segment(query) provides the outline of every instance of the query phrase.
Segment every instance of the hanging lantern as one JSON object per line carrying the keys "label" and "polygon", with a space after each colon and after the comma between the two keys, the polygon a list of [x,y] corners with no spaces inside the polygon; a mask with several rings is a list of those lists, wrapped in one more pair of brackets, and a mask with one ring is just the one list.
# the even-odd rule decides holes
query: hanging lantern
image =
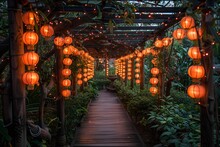
{"label": "hanging lantern", "polygon": [[72,37],[68,36],[64,38],[64,42],[66,45],[70,45],[72,42]]}
{"label": "hanging lantern", "polygon": [[157,51],[153,49],[151,49],[151,54],[154,56],[158,55],[159,51]]}
{"label": "hanging lantern", "polygon": [[27,25],[27,29],[33,29],[35,24],[35,22],[37,22],[38,21],[37,16],[33,11],[29,11],[25,12],[22,16],[22,20],[25,25]]}
{"label": "hanging lantern", "polygon": [[135,61],[138,62],[140,61],[140,58],[136,58]]}
{"label": "hanging lantern", "polygon": [[62,70],[62,75],[65,77],[67,77],[71,75],[71,70],[67,68],[66,68]]}
{"label": "hanging lantern", "polygon": [[149,55],[151,52],[151,48],[147,48],[143,50],[142,53],[144,55]]}
{"label": "hanging lantern", "polygon": [[200,48],[195,46],[190,48],[189,47],[188,53],[189,57],[194,60],[198,60],[201,59],[201,54],[199,49]]}
{"label": "hanging lantern", "polygon": [[131,80],[131,76],[128,76],[127,79],[130,80]]}
{"label": "hanging lantern", "polygon": [[126,69],[129,71],[127,72],[131,72],[131,68]]}
{"label": "hanging lantern", "polygon": [[83,71],[84,73],[88,72],[88,69],[84,68]]}
{"label": "hanging lantern", "polygon": [[67,89],[66,90],[62,90],[62,96],[65,97],[69,97],[71,95],[71,91]]}
{"label": "hanging lantern", "polygon": [[78,79],[81,79],[82,78],[82,74],[80,73],[78,73],[77,76]]}
{"label": "hanging lantern", "polygon": [[161,48],[163,47],[163,41],[158,39],[159,40],[156,40],[154,44],[156,46],[154,47]]}
{"label": "hanging lantern", "polygon": [[185,36],[186,34],[184,29],[176,29],[175,31],[174,29],[173,36],[176,40],[182,40]]}
{"label": "hanging lantern", "polygon": [[34,45],[38,43],[38,37],[37,33],[36,33],[32,31],[28,31],[24,33],[23,36],[23,40],[24,44],[28,45],[27,46],[27,49],[30,50],[34,50]]}
{"label": "hanging lantern", "polygon": [[193,18],[190,16],[186,16],[182,18],[180,22],[181,27],[184,29],[189,29],[195,26],[195,22]]}
{"label": "hanging lantern", "polygon": [[140,63],[136,63],[135,65],[138,69],[141,65]]}
{"label": "hanging lantern", "polygon": [[150,92],[153,96],[154,95],[158,93],[158,88],[156,87],[150,87]]}
{"label": "hanging lantern", "polygon": [[83,77],[87,77],[87,75],[89,74],[85,73],[84,72]]}
{"label": "hanging lantern", "polygon": [[138,52],[137,55],[138,58],[140,58],[144,55],[140,52]]}
{"label": "hanging lantern", "polygon": [[62,81],[62,85],[65,87],[69,87],[71,85],[71,81],[69,79],[65,79]]}
{"label": "hanging lantern", "polygon": [[136,79],[140,78],[140,74],[136,73],[135,76]]}
{"label": "hanging lantern", "polygon": [[51,37],[54,33],[54,30],[52,26],[48,24],[44,25],[43,25],[40,30],[41,35],[45,38],[47,39]]}
{"label": "hanging lantern", "polygon": [[150,78],[150,83],[153,85],[157,85],[159,80],[156,78]]}
{"label": "hanging lantern", "polygon": [[[202,32],[201,28],[197,29],[195,27],[193,28],[192,28],[187,31],[187,35],[188,39],[194,41],[195,40],[199,40],[197,39],[202,37]],[[198,35],[197,33],[198,30]]]}
{"label": "hanging lantern", "polygon": [[22,79],[24,83],[24,84],[28,85],[27,88],[29,90],[33,90],[34,89],[34,85],[37,84],[38,84],[39,79],[39,75],[35,72],[31,71],[32,72],[25,72],[22,78]]}
{"label": "hanging lantern", "polygon": [[58,37],[54,38],[54,44],[59,47],[62,47],[64,44],[64,39],[61,37]]}
{"label": "hanging lantern", "polygon": [[140,84],[140,79],[137,79],[135,80],[136,84]]}
{"label": "hanging lantern", "polygon": [[205,96],[206,92],[205,87],[201,85],[197,84],[193,84],[195,85],[190,85],[187,90],[187,94],[192,98],[203,98]]}
{"label": "hanging lantern", "polygon": [[188,75],[193,79],[199,79],[203,78],[205,74],[205,70],[203,66],[199,65],[193,65],[189,67],[188,71]]}
{"label": "hanging lantern", "polygon": [[63,64],[67,66],[70,66],[72,64],[72,60],[69,58],[64,58],[63,60]]}
{"label": "hanging lantern", "polygon": [[131,59],[134,57],[133,54],[130,54],[129,57]]}
{"label": "hanging lantern", "polygon": [[154,75],[154,76],[159,74],[159,69],[155,67],[151,69],[151,74]]}
{"label": "hanging lantern", "polygon": [[136,70],[135,68],[135,73],[139,73],[140,71],[140,69],[138,67]]}
{"label": "hanging lantern", "polygon": [[39,61],[39,57],[37,53],[33,52],[29,52],[25,53],[22,57],[22,60],[25,65],[29,66],[30,69],[28,70],[34,70],[34,66],[36,66],[36,65]]}
{"label": "hanging lantern", "polygon": [[72,53],[73,54],[75,55],[78,50],[78,49],[71,45],[68,46],[69,49]]}
{"label": "hanging lantern", "polygon": [[164,48],[165,47],[167,47],[171,45],[172,41],[172,39],[170,38],[163,38],[162,40]]}
{"label": "hanging lantern", "polygon": [[83,81],[86,82],[88,81],[88,78],[83,78]]}
{"label": "hanging lantern", "polygon": [[67,56],[71,55],[72,53],[70,48],[69,47],[65,47],[63,50],[63,54]]}
{"label": "hanging lantern", "polygon": [[77,79],[77,85],[82,85],[83,81],[79,79],[78,81]]}

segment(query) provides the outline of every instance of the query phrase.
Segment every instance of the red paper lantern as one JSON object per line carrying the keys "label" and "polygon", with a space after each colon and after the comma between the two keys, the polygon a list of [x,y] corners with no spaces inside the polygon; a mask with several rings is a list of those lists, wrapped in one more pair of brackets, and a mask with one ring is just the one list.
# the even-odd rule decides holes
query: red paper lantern
{"label": "red paper lantern", "polygon": [[136,73],[138,74],[135,74],[135,78],[138,79],[140,78],[140,74]]}
{"label": "red paper lantern", "polygon": [[62,90],[62,96],[65,97],[69,97],[71,95],[71,91],[67,89],[66,90]]}
{"label": "red paper lantern", "polygon": [[197,39],[202,37],[202,32],[201,28],[197,29],[196,28],[192,28],[187,31],[187,35],[188,39],[194,41],[195,40],[199,40]]}
{"label": "red paper lantern", "polygon": [[77,85],[82,85],[83,81],[79,79],[78,81],[77,79]]}
{"label": "red paper lantern", "polygon": [[150,92],[153,96],[154,95],[158,93],[158,88],[156,87],[150,87]]}
{"label": "red paper lantern", "polygon": [[62,70],[62,75],[65,77],[67,77],[71,75],[71,70],[67,68],[66,68]]}
{"label": "red paper lantern", "polygon": [[77,76],[78,79],[81,79],[82,78],[82,74],[80,73],[78,73]]}
{"label": "red paper lantern", "polygon": [[137,79],[135,80],[136,84],[140,84],[140,79]]}
{"label": "red paper lantern", "polygon": [[186,34],[184,29],[176,29],[175,31],[174,29],[173,36],[176,40],[182,40],[185,36]]}
{"label": "red paper lantern", "polygon": [[195,79],[199,79],[203,78],[205,74],[205,70],[203,66],[199,65],[194,65],[190,66],[188,70],[188,74],[191,78]]}
{"label": "red paper lantern", "polygon": [[189,57],[194,60],[198,60],[201,59],[201,54],[199,49],[200,48],[195,46],[190,48],[189,47],[188,53]]}
{"label": "red paper lantern", "polygon": [[158,39],[159,40],[156,40],[154,44],[156,46],[154,47],[161,48],[163,47],[163,41]]}
{"label": "red paper lantern", "polygon": [[165,47],[167,47],[171,45],[172,41],[172,39],[170,38],[163,38],[162,40],[164,48]]}
{"label": "red paper lantern", "polygon": [[149,80],[152,85],[157,85],[159,81],[158,79],[153,77],[154,78],[150,78],[150,80]]}
{"label": "red paper lantern", "polygon": [[23,36],[23,40],[24,44],[28,45],[27,46],[28,51],[29,50],[33,50],[34,49],[34,45],[38,43],[38,34],[32,31],[28,31],[24,33]]}
{"label": "red paper lantern", "polygon": [[37,84],[38,84],[39,79],[39,75],[35,72],[33,71],[28,72],[24,73],[22,79],[24,83],[24,84],[28,85],[27,89],[29,90],[33,90],[34,89],[34,85]]}
{"label": "red paper lantern", "polygon": [[39,57],[37,53],[33,52],[29,52],[25,53],[22,57],[22,60],[25,65],[29,66],[33,69],[39,61]]}
{"label": "red paper lantern", "polygon": [[151,69],[151,74],[154,75],[154,76],[159,74],[159,69],[155,67]]}
{"label": "red paper lantern", "polygon": [[71,55],[72,53],[70,48],[69,47],[65,47],[63,50],[63,54],[67,56]]}
{"label": "red paper lantern", "polygon": [[63,64],[67,66],[70,66],[72,64],[72,60],[69,58],[64,58],[63,60]]}
{"label": "red paper lantern", "polygon": [[25,25],[27,25],[27,29],[33,29],[36,21],[37,22],[38,22],[38,18],[36,14],[32,11],[28,11],[24,13],[22,17],[22,20]]}
{"label": "red paper lantern", "polygon": [[64,38],[64,42],[66,45],[70,45],[72,42],[72,37],[68,36]]}
{"label": "red paper lantern", "polygon": [[203,98],[205,96],[206,92],[206,90],[204,86],[197,84],[193,84],[195,85],[190,85],[187,90],[187,94],[192,98]]}
{"label": "red paper lantern", "polygon": [[65,79],[62,81],[62,85],[65,87],[69,87],[71,85],[71,81],[69,79]]}
{"label": "red paper lantern", "polygon": [[181,27],[184,29],[189,29],[195,26],[195,22],[193,18],[190,16],[186,16],[182,18],[180,22]]}
{"label": "red paper lantern", "polygon": [[54,38],[54,44],[59,47],[62,47],[64,44],[64,39],[61,37],[58,37]]}
{"label": "red paper lantern", "polygon": [[52,26],[48,24],[44,25],[43,25],[40,30],[41,35],[45,38],[49,38],[54,34],[54,30]]}

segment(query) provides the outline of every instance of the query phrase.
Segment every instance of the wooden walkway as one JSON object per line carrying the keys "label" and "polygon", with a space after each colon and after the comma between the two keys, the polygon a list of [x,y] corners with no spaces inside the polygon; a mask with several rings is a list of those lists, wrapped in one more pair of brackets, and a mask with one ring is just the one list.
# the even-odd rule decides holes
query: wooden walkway
{"label": "wooden walkway", "polygon": [[90,104],[88,114],[76,134],[76,138],[71,147],[143,147],[145,146],[139,135],[133,125],[127,113],[122,106],[115,94],[104,90],[99,93],[98,98]]}

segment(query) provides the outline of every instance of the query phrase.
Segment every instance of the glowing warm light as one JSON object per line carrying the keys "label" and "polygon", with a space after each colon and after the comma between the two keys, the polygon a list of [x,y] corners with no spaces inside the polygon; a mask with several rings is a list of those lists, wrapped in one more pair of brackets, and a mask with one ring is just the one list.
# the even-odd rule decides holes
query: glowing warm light
{"label": "glowing warm light", "polygon": [[54,44],[59,47],[62,47],[64,44],[64,39],[61,37],[58,37],[54,38]]}
{"label": "glowing warm light", "polygon": [[69,87],[71,85],[71,81],[69,79],[65,79],[62,81],[62,85],[65,87]]}
{"label": "glowing warm light", "polygon": [[22,81],[23,79],[24,84],[28,85],[28,90],[33,90],[34,89],[34,85],[37,84],[38,84],[39,78],[39,76],[36,72],[32,71],[31,72],[27,72],[23,74]]}
{"label": "glowing warm light", "polygon": [[159,40],[156,40],[154,44],[156,46],[154,47],[161,48],[163,47],[163,41],[158,39]]}
{"label": "glowing warm light", "polygon": [[172,39],[170,38],[163,38],[162,40],[164,48],[165,47],[167,47],[171,45],[172,41]]}
{"label": "glowing warm light", "polygon": [[68,36],[64,38],[64,43],[68,45],[70,45],[72,42],[72,37]]}
{"label": "glowing warm light", "polygon": [[195,40],[199,40],[197,39],[202,37],[202,29],[201,28],[197,29],[196,28],[192,28],[187,31],[187,35],[188,39],[194,41]]}
{"label": "glowing warm light", "polygon": [[36,66],[36,65],[39,61],[39,57],[37,53],[33,52],[29,52],[25,53],[22,57],[22,60],[25,65],[30,66]]}
{"label": "glowing warm light", "polygon": [[154,75],[158,75],[159,73],[159,69],[155,67],[151,69],[151,74]]}
{"label": "glowing warm light", "polygon": [[189,57],[194,60],[202,59],[201,58],[201,54],[199,49],[200,48],[195,46],[190,48],[189,47],[188,53]]}
{"label": "glowing warm light", "polygon": [[193,18],[190,16],[186,16],[182,18],[180,22],[181,27],[184,29],[189,29],[195,26],[195,22]]}
{"label": "glowing warm light", "polygon": [[149,89],[151,94],[155,95],[156,94],[158,93],[158,88],[156,87],[150,87],[150,89]]}
{"label": "glowing warm light", "polygon": [[158,79],[153,77],[154,78],[150,78],[150,80],[149,80],[152,85],[154,85],[158,84],[159,80]]}
{"label": "glowing warm light", "polygon": [[54,34],[54,30],[52,26],[47,24],[45,25],[43,25],[40,30],[41,35],[45,38],[49,38]]}
{"label": "glowing warm light", "polygon": [[66,68],[62,70],[62,74],[65,78],[66,77],[70,76],[72,72],[71,71],[70,69]]}
{"label": "glowing warm light", "polygon": [[194,65],[190,66],[188,70],[188,74],[191,78],[195,79],[199,79],[203,78],[205,74],[205,70],[203,66],[199,65]]}
{"label": "glowing warm light", "polygon": [[187,94],[192,98],[203,98],[205,96],[206,92],[205,87],[201,85],[197,84],[193,84],[195,85],[190,85],[187,90]]}
{"label": "glowing warm light", "polygon": [[24,44],[28,45],[27,46],[28,51],[29,50],[33,50],[34,49],[34,45],[38,43],[38,38],[39,40],[37,33],[36,33],[32,31],[28,31],[24,33],[23,36],[23,40]]}
{"label": "glowing warm light", "polygon": [[71,95],[71,91],[67,89],[66,90],[62,90],[62,96],[65,97],[69,97]]}
{"label": "glowing warm light", "polygon": [[182,40],[185,36],[186,34],[184,29],[176,29],[175,31],[174,29],[173,36],[176,40]]}

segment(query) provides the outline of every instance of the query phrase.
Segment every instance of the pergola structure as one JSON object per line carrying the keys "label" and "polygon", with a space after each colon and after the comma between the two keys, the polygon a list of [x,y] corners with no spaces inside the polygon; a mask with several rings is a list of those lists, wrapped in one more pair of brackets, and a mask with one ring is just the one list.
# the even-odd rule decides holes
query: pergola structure
{"label": "pergola structure", "polygon": [[[12,108],[13,127],[21,129],[21,134],[14,133],[13,146],[20,146],[26,144],[26,129],[25,125],[26,121],[25,110],[25,86],[20,79],[25,70],[25,66],[21,61],[20,56],[24,54],[24,45],[20,38],[23,33],[23,24],[21,20],[21,11],[25,12],[29,10],[35,11],[39,16],[39,27],[46,23],[54,27],[55,36],[71,36],[73,39],[73,45],[81,50],[81,53],[88,53],[92,59],[96,58],[116,58],[123,62],[125,67],[127,67],[127,58],[122,58],[136,51],[143,51],[146,46],[145,42],[151,39],[153,43],[156,39],[161,39],[170,33],[176,25],[186,14],[202,7],[208,8],[202,14],[203,18],[209,10],[209,6],[213,4],[213,1],[197,0],[191,2],[190,5],[185,5],[183,0],[163,0],[148,1],[144,0],[140,1],[134,0],[101,0],[64,0],[44,1],[32,0],[28,1],[24,0],[8,0],[9,22],[9,29],[10,37],[1,47],[10,47],[10,62],[11,72],[10,70],[12,92],[11,96],[13,100],[9,103]],[[213,142],[209,141],[213,139],[213,129],[209,121],[209,114],[206,114],[207,106],[212,99],[213,93],[213,89],[205,98],[201,107],[201,120],[204,122],[201,126],[202,130],[201,141],[203,145],[213,147]],[[62,76],[61,70],[64,66],[62,62],[63,60],[62,50],[58,50],[52,49],[43,59],[56,53],[56,72],[58,97],[61,96],[60,81],[64,79]],[[57,106],[59,107],[58,117],[60,121],[58,141],[65,142],[64,121],[64,100],[59,98]],[[210,57],[201,62],[209,69],[208,72],[209,73],[204,81],[207,89],[213,88],[212,83],[208,83],[207,79],[212,81],[213,64],[212,60],[213,53],[205,55]],[[205,28],[216,38],[215,42],[219,42],[216,31],[211,28]],[[141,59],[139,66],[142,73],[141,78],[141,82],[144,79],[143,70],[144,59]],[[211,136],[206,137],[206,132],[211,133]],[[208,17],[202,22],[207,24]],[[213,42],[204,42],[211,46]],[[17,141],[17,135],[21,140]],[[4,70],[5,65],[1,65],[4,67],[0,70]],[[143,87],[143,81],[140,86]],[[198,40],[198,44],[202,47]],[[134,67],[134,59],[132,62]],[[12,68],[16,66],[20,68]],[[123,79],[126,83],[127,79]],[[56,46],[55,48],[60,48]]]}

